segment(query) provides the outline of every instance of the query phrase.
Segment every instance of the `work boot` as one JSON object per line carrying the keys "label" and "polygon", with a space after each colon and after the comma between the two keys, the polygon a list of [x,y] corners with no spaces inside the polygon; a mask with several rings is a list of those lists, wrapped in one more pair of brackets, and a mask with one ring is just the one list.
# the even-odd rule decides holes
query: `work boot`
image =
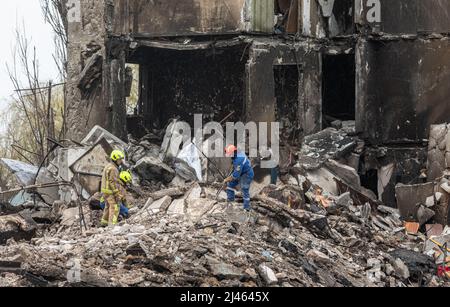
{"label": "work boot", "polygon": [[104,228],[108,227],[109,223],[109,222],[105,220],[101,220],[100,225],[100,227]]}

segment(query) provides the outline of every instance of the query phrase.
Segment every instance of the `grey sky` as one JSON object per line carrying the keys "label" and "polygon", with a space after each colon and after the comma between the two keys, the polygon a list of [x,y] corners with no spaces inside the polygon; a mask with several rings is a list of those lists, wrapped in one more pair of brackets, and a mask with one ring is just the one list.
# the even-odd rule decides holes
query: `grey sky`
{"label": "grey sky", "polygon": [[3,42],[0,51],[0,112],[4,112],[8,98],[13,94],[13,88],[9,79],[6,67],[6,62],[12,62],[12,51],[15,44],[15,30],[18,24],[21,29],[24,24],[27,34],[27,36],[32,39],[32,44],[37,48],[37,57],[39,61],[40,73],[41,78],[45,81],[51,79],[56,81],[58,78],[58,73],[53,61],[52,55],[54,51],[53,35],[50,26],[44,22],[40,6],[40,0],[11,0],[7,1],[2,1],[2,8],[0,11],[0,34]]}

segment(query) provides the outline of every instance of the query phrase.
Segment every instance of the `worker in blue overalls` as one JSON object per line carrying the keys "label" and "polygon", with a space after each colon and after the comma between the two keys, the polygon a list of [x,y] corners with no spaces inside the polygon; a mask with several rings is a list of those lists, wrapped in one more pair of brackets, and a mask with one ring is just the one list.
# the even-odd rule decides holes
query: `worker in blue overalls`
{"label": "worker in blue overalls", "polygon": [[235,188],[240,185],[243,194],[244,202],[244,209],[249,212],[251,211],[251,205],[250,190],[251,184],[254,178],[254,172],[250,161],[244,153],[238,152],[237,146],[232,145],[228,145],[225,150],[226,157],[231,157],[233,164],[233,172],[231,176],[225,179],[224,183],[227,184],[227,196],[229,202],[234,202],[236,192]]}

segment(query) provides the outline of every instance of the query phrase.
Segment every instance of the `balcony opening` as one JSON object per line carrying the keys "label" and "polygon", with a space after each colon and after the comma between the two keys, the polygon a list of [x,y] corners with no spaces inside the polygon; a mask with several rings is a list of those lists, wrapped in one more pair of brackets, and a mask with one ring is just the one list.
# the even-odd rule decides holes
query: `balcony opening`
{"label": "balcony opening", "polygon": [[338,120],[341,121],[355,121],[356,115],[356,98],[355,65],[355,58],[354,54],[342,54],[338,55],[323,55],[322,68],[323,68],[322,75],[322,96],[323,128],[330,127],[332,123]]}
{"label": "balcony opening", "polygon": [[152,48],[146,47],[142,48],[133,55],[133,60],[140,64],[140,94],[138,112],[144,119],[146,129],[163,129],[170,119],[177,118],[193,125],[194,114],[203,114],[204,122],[214,121],[221,122],[225,117],[229,121],[240,121],[244,113],[245,91],[245,67],[248,60],[248,51],[245,45],[237,45],[220,48],[215,48],[179,50],[175,48]]}

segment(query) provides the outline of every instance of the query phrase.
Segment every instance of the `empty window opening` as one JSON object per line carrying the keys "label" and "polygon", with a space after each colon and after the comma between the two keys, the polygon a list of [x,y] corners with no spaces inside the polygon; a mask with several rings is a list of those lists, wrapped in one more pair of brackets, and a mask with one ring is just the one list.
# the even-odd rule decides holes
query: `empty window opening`
{"label": "empty window opening", "polygon": [[275,0],[275,11],[276,21],[275,30],[275,34],[280,34],[289,33],[293,34],[298,32],[298,13],[299,5],[298,1],[294,0]]}
{"label": "empty window opening", "polygon": [[323,124],[324,128],[330,127],[332,122],[336,120],[347,121],[354,121],[356,117],[356,105],[355,64],[355,56],[343,54],[344,55],[323,55],[323,82],[322,86],[323,112]]}
{"label": "empty window opening", "polygon": [[328,23],[329,33],[333,35],[333,36],[338,35],[348,35],[354,33],[355,26],[354,19],[354,0],[340,0],[334,2],[333,11],[333,18],[330,19]]}
{"label": "empty window opening", "polygon": [[277,121],[281,123],[281,127],[283,134],[288,136],[292,140],[298,137],[300,132],[299,113],[299,65],[276,65],[274,68],[275,92],[276,102],[276,115]]}
{"label": "empty window opening", "polygon": [[138,64],[126,64],[126,72],[125,77],[126,75],[125,84],[126,101],[127,115],[137,115],[138,111],[139,99],[139,78],[140,68]]}

